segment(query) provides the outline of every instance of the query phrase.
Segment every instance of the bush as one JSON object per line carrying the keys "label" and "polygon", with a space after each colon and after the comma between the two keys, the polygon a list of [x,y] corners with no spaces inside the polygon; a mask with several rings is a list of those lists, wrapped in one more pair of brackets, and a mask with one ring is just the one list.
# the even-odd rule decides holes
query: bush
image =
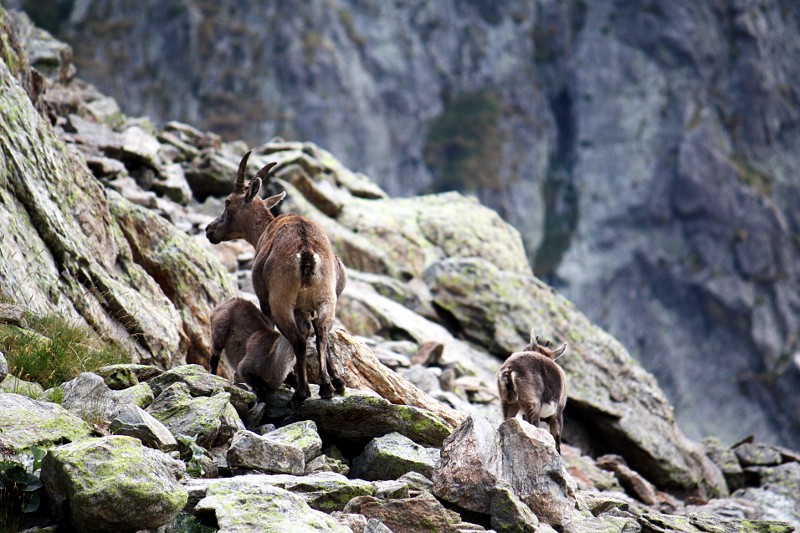
{"label": "bush", "polygon": [[84,326],[76,324],[57,315],[36,316],[30,315],[26,317],[29,329],[7,328],[0,330],[0,351],[4,352],[8,361],[11,374],[21,379],[37,382],[47,389],[72,379],[81,372],[94,370],[105,365],[131,362],[130,356],[116,343],[100,340]]}

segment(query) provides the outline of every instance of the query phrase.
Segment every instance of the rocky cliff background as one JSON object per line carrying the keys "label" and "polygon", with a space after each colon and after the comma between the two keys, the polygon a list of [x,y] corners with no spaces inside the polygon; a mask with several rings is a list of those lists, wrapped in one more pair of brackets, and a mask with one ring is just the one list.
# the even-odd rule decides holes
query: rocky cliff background
{"label": "rocky cliff background", "polygon": [[5,0],[5,6],[28,8],[34,20],[71,43],[80,75],[117,99],[124,113],[149,116],[158,123],[174,118],[258,145],[275,136],[312,141],[338,155],[346,166],[369,175],[393,196],[454,189],[473,194],[518,228],[535,271],[565,294],[594,321],[615,335],[657,378],[674,405],[680,423],[691,437],[716,434],[732,442],[750,433],[774,442],[800,444],[800,88],[800,38],[798,6],[792,1],[713,1],[699,3],[457,0],[403,3],[344,1],[293,3],[171,1],[115,2],[100,0],[37,2]]}

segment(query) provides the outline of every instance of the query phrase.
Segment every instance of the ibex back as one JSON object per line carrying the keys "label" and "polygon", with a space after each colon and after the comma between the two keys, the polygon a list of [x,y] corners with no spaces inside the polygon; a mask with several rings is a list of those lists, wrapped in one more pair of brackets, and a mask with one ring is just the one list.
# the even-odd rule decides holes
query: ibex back
{"label": "ibex back", "polygon": [[535,426],[542,420],[548,421],[550,432],[555,441],[557,451],[560,453],[561,436],[563,425],[563,413],[567,400],[566,379],[562,369],[554,360],[565,352],[567,345],[563,344],[553,351],[539,343],[532,330],[530,342],[522,352],[513,353],[501,366],[497,374],[497,382],[504,419],[513,418],[521,409],[526,421]]}
{"label": "ibex back", "polygon": [[258,195],[261,183],[275,163],[268,164],[245,186],[244,177],[249,151],[240,163],[233,192],[225,199],[225,211],[206,228],[207,239],[213,243],[242,238],[255,247],[255,255],[252,274],[253,286],[262,311],[277,327],[280,332],[291,343],[296,359],[295,370],[297,385],[292,401],[299,404],[310,395],[306,366],[306,345],[312,329],[315,333],[319,364],[320,397],[331,398],[334,392],[344,393],[344,385],[329,350],[328,337],[335,315],[336,302],[346,283],[346,272],[340,260],[334,253],[327,235],[319,225],[299,215],[293,214],[274,216],[269,210],[285,197],[285,192],[262,200]]}

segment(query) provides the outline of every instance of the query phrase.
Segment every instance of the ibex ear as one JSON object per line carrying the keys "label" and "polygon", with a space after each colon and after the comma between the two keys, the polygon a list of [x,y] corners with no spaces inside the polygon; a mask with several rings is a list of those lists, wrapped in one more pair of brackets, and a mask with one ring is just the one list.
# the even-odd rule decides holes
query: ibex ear
{"label": "ibex ear", "polygon": [[564,343],[551,353],[554,360],[556,359],[564,354],[567,347],[567,343]]}
{"label": "ibex ear", "polygon": [[285,191],[276,195],[266,198],[265,201],[268,209],[270,209],[279,203],[286,197],[286,193]]}
{"label": "ibex ear", "polygon": [[245,198],[245,202],[251,202],[255,196],[259,194],[261,188],[262,182],[260,178],[255,178],[250,181],[247,189]]}

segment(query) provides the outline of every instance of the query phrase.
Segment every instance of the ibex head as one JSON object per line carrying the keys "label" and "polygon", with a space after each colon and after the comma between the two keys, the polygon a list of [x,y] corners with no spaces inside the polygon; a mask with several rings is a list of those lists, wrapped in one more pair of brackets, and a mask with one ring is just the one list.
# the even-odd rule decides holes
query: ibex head
{"label": "ibex head", "polygon": [[273,162],[266,165],[245,186],[245,173],[248,159],[251,152],[247,152],[240,162],[233,191],[225,198],[225,207],[223,213],[206,227],[206,236],[213,245],[225,241],[242,238],[255,245],[263,230],[275,217],[268,210],[285,198],[286,192],[262,200],[258,195],[262,182],[277,163]]}
{"label": "ibex head", "polygon": [[567,347],[566,343],[553,350],[550,348],[552,345],[551,341],[547,340],[540,342],[539,337],[535,333],[533,329],[530,330],[530,340],[528,345],[522,350],[525,351],[538,352],[554,360],[563,355]]}

